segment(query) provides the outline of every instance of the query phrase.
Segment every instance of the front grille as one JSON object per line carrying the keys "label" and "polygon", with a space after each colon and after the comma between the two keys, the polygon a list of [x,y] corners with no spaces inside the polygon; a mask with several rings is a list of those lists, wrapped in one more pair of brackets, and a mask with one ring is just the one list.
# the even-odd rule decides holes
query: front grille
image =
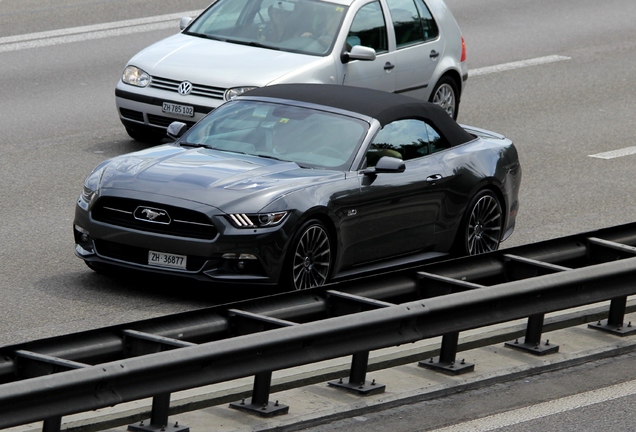
{"label": "front grille", "polygon": [[[94,242],[97,253],[104,257],[135,264],[148,265],[148,249],[138,247],[130,246],[108,241],[96,239]],[[187,255],[187,261],[186,270],[191,271],[198,271],[202,268],[206,261],[206,257]]]}
{"label": "front grille", "polygon": [[[184,208],[155,203],[124,198],[110,197],[104,197],[99,200],[91,211],[93,219],[100,222],[147,232],[151,232],[182,237],[211,240],[216,237],[217,231],[209,217],[202,213]],[[163,214],[153,221],[144,215],[144,208]]]}
{"label": "front grille", "polygon": [[[148,120],[149,124],[166,128],[173,122],[177,120],[174,118],[165,117],[156,115],[148,114]],[[192,121],[188,121],[178,120],[188,125],[188,127],[191,127],[196,123]]]}
{"label": "front grille", "polygon": [[[214,99],[223,100],[226,89],[218,87],[209,86],[200,84],[192,83],[193,87],[190,94]],[[150,87],[173,92],[178,93],[178,88],[182,81],[179,81],[166,78],[153,76],[151,80]]]}
{"label": "front grille", "polygon": [[143,123],[144,121],[143,117],[143,113],[138,111],[122,108],[120,108],[120,112],[122,117],[128,119],[136,121]]}

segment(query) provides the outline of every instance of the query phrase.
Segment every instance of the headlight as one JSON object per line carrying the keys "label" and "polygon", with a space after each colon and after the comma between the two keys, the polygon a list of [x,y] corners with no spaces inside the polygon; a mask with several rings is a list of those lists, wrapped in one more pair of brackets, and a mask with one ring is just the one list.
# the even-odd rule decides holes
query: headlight
{"label": "headlight", "polygon": [[254,89],[258,87],[253,86],[249,86],[247,87],[241,87],[231,88],[226,91],[224,97],[226,101],[227,101],[231,100],[244,93]]}
{"label": "headlight", "polygon": [[141,69],[134,66],[127,66],[124,71],[122,75],[122,81],[127,84],[133,85],[139,87],[145,87],[149,85],[150,81],[150,75]]}
{"label": "headlight", "polygon": [[284,220],[288,212],[276,212],[274,213],[246,214],[230,214],[228,217],[232,224],[238,228],[257,228],[270,227],[278,225]]}
{"label": "headlight", "polygon": [[101,181],[101,177],[103,172],[103,168],[99,168],[94,171],[88,176],[84,182],[83,188],[82,192],[80,196],[79,203],[84,209],[88,209],[89,206],[93,200],[97,196],[97,192]]}

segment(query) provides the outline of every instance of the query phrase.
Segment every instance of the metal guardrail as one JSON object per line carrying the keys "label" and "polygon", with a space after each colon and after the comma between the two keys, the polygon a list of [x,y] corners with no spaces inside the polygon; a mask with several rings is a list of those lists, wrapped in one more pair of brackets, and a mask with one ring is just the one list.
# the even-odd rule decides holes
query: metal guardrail
{"label": "metal guardrail", "polygon": [[134,427],[130,430],[157,430],[156,425],[166,424],[171,393],[248,376],[255,376],[252,398],[246,403],[231,404],[235,407],[268,416],[284,413],[287,407],[271,404],[268,399],[272,372],[348,355],[353,357],[348,383],[329,383],[363,394],[382,390],[364,380],[370,351],[439,336],[443,337],[439,356],[431,367],[447,372],[459,373],[470,369],[470,365],[455,365],[458,335],[463,331],[528,317],[525,341],[516,347],[535,354],[545,354],[547,349],[539,346],[544,314],[611,299],[607,322],[594,327],[619,334],[632,333],[622,325],[627,297],[636,293],[636,223],[476,256],[445,261],[309,290],[215,307],[81,333],[0,348],[0,429],[40,421],[45,432],[59,431],[63,416],[102,408],[149,397],[154,397],[150,425]]}

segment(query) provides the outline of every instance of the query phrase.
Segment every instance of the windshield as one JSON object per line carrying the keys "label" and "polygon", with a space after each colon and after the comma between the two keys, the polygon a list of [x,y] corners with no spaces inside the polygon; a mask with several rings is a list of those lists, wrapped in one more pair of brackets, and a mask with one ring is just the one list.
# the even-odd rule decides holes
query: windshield
{"label": "windshield", "polygon": [[237,100],[223,105],[196,124],[180,141],[181,146],[202,146],[213,149],[294,162],[302,167],[324,169],[349,170],[354,157],[368,129],[368,124],[360,119],[318,110],[295,106],[264,102]]}
{"label": "windshield", "polygon": [[331,51],[346,11],[347,7],[327,2],[312,0],[218,0],[215,4],[204,12],[186,29],[185,34],[221,40],[228,42],[259,46],[272,49],[315,55],[326,55]]}

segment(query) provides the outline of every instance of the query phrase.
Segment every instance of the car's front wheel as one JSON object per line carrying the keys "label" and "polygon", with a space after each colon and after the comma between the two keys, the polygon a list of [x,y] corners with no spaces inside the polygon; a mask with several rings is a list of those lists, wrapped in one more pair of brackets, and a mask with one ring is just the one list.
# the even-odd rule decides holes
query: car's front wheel
{"label": "car's front wheel", "polygon": [[457,85],[453,79],[447,76],[440,79],[436,85],[432,93],[429,101],[442,107],[453,119],[457,119],[459,104],[458,90]]}
{"label": "car's front wheel", "polygon": [[291,288],[297,290],[310,288],[323,285],[327,282],[331,274],[333,257],[332,244],[327,228],[323,223],[317,220],[310,220],[304,224],[298,232],[291,244],[290,254],[286,271],[289,284]]}
{"label": "car's front wheel", "polygon": [[501,205],[494,193],[488,190],[482,190],[472,199],[465,215],[458,239],[457,248],[457,252],[462,255],[475,255],[492,251],[497,250],[501,240],[503,221],[503,214]]}

